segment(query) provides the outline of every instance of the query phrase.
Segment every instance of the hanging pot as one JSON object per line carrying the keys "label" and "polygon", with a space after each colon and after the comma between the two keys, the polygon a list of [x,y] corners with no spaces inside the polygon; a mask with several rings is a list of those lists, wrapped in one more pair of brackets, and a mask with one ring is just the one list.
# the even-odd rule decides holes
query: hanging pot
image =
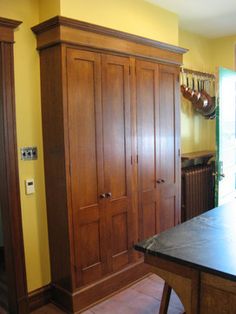
{"label": "hanging pot", "polygon": [[182,81],[181,90],[182,94],[186,99],[188,88],[188,79],[186,75],[186,73],[182,72]]}
{"label": "hanging pot", "polygon": [[206,92],[205,87],[205,81],[203,81],[203,85],[202,87],[201,94],[205,96],[207,100],[208,101],[207,106],[206,105],[203,109],[204,113],[208,114],[211,110],[212,111],[213,106],[214,108],[214,103],[213,103],[212,98],[209,94],[209,93]]}
{"label": "hanging pot", "polygon": [[204,117],[208,119],[212,119],[212,116],[215,116],[216,108],[216,104],[215,97],[211,97],[211,103],[207,111],[206,109],[204,113],[203,112]]}
{"label": "hanging pot", "polygon": [[[200,98],[201,97],[201,93],[199,92],[199,88],[195,89],[195,81],[193,77],[193,86],[194,92],[191,99],[192,104],[195,105]],[[197,80],[197,84],[198,86],[198,82]]]}
{"label": "hanging pot", "polygon": [[191,100],[192,97],[194,93],[195,92],[191,89],[190,84],[190,80],[188,76],[187,79],[187,85],[188,87],[184,95],[186,99],[187,98],[189,100]]}
{"label": "hanging pot", "polygon": [[199,91],[201,88],[200,96],[196,103],[193,104],[195,109],[200,112],[202,112],[202,111],[208,104],[208,100],[207,98],[202,92],[203,87],[202,82],[201,80],[198,80],[198,87]]}

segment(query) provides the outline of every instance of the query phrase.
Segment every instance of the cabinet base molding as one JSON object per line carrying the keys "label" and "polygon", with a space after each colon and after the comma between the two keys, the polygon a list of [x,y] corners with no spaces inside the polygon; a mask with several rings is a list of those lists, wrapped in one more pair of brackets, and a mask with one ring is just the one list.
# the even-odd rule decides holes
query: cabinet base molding
{"label": "cabinet base molding", "polygon": [[131,265],[122,270],[104,278],[103,279],[85,287],[80,289],[73,293],[60,287],[56,285],[53,285],[52,290],[52,302],[58,306],[64,309],[69,313],[79,313],[83,311],[105,298],[113,294],[126,287],[150,273],[150,267],[141,261]]}
{"label": "cabinet base molding", "polygon": [[37,309],[49,303],[50,303],[51,298],[51,294],[52,288],[50,284],[47,285],[42,287],[38,289],[33,291],[28,294],[29,304],[30,311],[36,310]]}

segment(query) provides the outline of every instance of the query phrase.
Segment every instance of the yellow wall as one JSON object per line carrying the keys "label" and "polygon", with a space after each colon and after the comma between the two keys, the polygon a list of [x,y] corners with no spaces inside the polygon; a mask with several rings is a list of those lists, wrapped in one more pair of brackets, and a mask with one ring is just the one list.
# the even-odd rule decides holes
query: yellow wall
{"label": "yellow wall", "polygon": [[61,11],[60,0],[38,0],[39,6],[39,20],[40,22],[48,19],[52,17],[57,15],[61,15]]}
{"label": "yellow wall", "polygon": [[178,45],[178,17],[174,14],[142,0],[73,0],[61,0],[61,15],[72,18],[112,28],[152,39]]}
{"label": "yellow wall", "polygon": [[[215,120],[207,120],[194,110],[190,102],[182,97],[181,100],[181,147],[182,153],[205,150],[215,150]],[[212,44],[211,40],[195,34],[194,34],[181,30],[179,32],[179,45],[189,49],[189,52],[186,53],[183,60],[185,69],[187,68],[204,72],[215,72],[215,65],[212,53]]]}
{"label": "yellow wall", "polygon": [[231,36],[214,39],[213,39],[211,44],[212,46],[212,55],[213,61],[216,66],[216,67],[220,66],[234,70],[235,68],[235,54],[236,34],[235,36]]}
{"label": "yellow wall", "polygon": [[[19,170],[22,214],[28,290],[31,291],[50,283],[50,268],[48,246],[48,241],[43,164],[43,156],[40,101],[40,83],[39,60],[35,37],[31,30],[31,27],[46,19],[58,15],[62,15],[94,23],[139,35],[174,44],[178,44],[178,18],[173,14],[140,0],[76,0],[0,0],[0,16],[23,21],[23,24],[15,31],[15,44],[14,48],[15,68],[16,112],[18,151],[21,146],[38,146],[38,161],[21,161],[19,156]],[[29,196],[25,195],[24,182],[25,178],[35,178],[36,193]]]}
{"label": "yellow wall", "polygon": [[[30,291],[44,285],[50,281],[50,276],[47,229],[43,165],[42,136],[41,124],[40,99],[40,85],[39,62],[38,54],[36,50],[36,43],[34,35],[30,28],[39,22],[38,9],[38,2],[30,0],[0,0],[0,15],[4,17],[24,21],[15,32],[14,59],[15,57],[15,80],[16,102],[16,116],[17,132],[18,152],[21,147],[34,145],[38,147],[38,152],[39,156],[37,161],[21,161],[19,156],[19,170],[23,227],[24,242],[26,262],[28,289]],[[24,190],[24,180],[27,178],[35,178],[36,193],[34,195],[26,196]]]}
{"label": "yellow wall", "polygon": [[184,67],[204,72],[211,72],[215,70],[214,64],[212,60],[212,49],[211,40],[207,38],[180,29],[179,32],[179,46],[184,45],[185,49],[186,48],[190,50],[185,54],[184,55]]}

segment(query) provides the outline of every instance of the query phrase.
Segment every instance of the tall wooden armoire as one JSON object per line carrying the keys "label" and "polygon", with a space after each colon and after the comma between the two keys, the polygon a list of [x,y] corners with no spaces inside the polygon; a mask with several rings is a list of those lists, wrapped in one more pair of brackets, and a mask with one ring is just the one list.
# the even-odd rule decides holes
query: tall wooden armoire
{"label": "tall wooden armoire", "polygon": [[134,243],[145,237],[150,236],[178,223],[180,218],[180,163],[179,140],[179,69],[185,49],[86,23],[62,17],[55,17],[33,28],[37,38],[37,46],[40,52],[42,109],[45,173],[53,294],[53,300],[68,311],[76,313],[144,275],[148,270],[139,255],[133,251]]}

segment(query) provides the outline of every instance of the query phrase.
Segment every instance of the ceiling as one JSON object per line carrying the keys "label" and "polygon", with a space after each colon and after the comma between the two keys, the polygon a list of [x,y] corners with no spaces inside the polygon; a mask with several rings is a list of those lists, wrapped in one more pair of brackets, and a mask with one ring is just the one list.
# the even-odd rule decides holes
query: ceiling
{"label": "ceiling", "polygon": [[210,38],[214,38],[232,35],[236,34],[236,0],[147,0],[147,1],[157,5],[172,12],[178,14],[180,22],[180,27],[191,32],[199,34]]}

